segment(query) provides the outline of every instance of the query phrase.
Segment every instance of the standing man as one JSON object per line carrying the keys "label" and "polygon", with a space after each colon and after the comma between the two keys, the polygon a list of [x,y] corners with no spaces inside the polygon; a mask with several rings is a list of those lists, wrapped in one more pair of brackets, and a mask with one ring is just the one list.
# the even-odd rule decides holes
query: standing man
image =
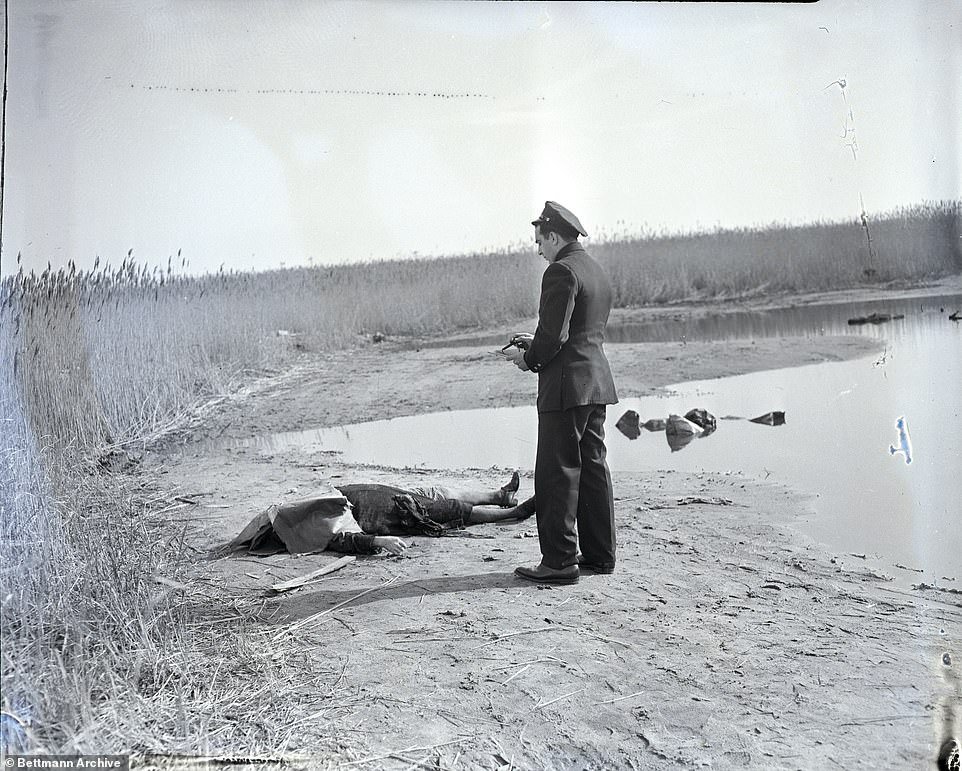
{"label": "standing man", "polygon": [[518,567],[514,572],[521,578],[542,583],[577,583],[581,570],[612,574],[615,564],[615,535],[611,476],[607,465],[603,426],[607,405],[617,403],[615,387],[603,347],[605,330],[612,303],[612,290],[605,272],[578,242],[579,235],[588,236],[577,218],[563,206],[548,200],[540,217],[532,222],[540,255],[549,263],[543,275],[538,324],[535,335],[523,334],[511,338],[515,345],[506,356],[522,370],[539,373],[537,404],[539,416],[535,484],[538,532],[543,561],[536,567]]}

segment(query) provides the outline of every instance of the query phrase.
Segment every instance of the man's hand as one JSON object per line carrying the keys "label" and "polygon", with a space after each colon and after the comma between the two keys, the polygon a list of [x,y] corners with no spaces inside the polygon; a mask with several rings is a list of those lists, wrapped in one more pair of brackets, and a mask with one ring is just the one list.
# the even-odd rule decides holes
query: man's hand
{"label": "man's hand", "polygon": [[530,346],[534,338],[534,335],[527,333],[515,333],[510,340],[510,345],[515,346],[523,350],[527,350]]}
{"label": "man's hand", "polygon": [[528,371],[529,368],[524,359],[525,350],[519,347],[511,347],[504,351],[503,354],[507,360],[513,362],[521,371]]}
{"label": "man's hand", "polygon": [[395,536],[375,536],[373,540],[374,546],[386,549],[389,552],[394,555],[401,555],[404,550],[408,548],[408,544],[400,538]]}
{"label": "man's hand", "polygon": [[529,371],[529,368],[524,359],[524,355],[530,346],[535,336],[528,333],[517,333],[511,336],[510,343],[501,350],[505,358],[513,363],[522,371]]}

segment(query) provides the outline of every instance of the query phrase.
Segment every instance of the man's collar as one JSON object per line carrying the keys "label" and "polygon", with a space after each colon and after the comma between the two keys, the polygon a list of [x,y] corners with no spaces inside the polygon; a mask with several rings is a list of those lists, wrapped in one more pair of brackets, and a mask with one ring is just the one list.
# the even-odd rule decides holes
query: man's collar
{"label": "man's collar", "polygon": [[572,241],[560,249],[555,258],[555,261],[562,259],[572,253],[578,251],[584,251],[583,245],[577,241]]}

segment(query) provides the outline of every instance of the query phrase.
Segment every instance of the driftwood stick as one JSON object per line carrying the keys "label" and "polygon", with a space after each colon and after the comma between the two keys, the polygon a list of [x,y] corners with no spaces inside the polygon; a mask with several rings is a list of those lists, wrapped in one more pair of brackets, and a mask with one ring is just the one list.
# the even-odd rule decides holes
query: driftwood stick
{"label": "driftwood stick", "polygon": [[356,557],[352,556],[342,556],[332,562],[306,574],[295,578],[272,585],[270,591],[280,593],[294,589],[304,585],[319,577],[336,571],[356,561]]}

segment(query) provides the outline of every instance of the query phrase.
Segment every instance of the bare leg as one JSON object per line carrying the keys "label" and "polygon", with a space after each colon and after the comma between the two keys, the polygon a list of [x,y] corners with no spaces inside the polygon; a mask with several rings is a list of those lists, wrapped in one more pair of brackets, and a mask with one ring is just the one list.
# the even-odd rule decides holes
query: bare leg
{"label": "bare leg", "polygon": [[522,503],[510,508],[480,505],[472,508],[469,519],[465,524],[476,524],[515,520],[523,520],[536,513],[536,504],[535,497],[533,496]]}
{"label": "bare leg", "polygon": [[491,491],[470,490],[447,487],[435,487],[434,490],[439,497],[454,499],[467,503],[473,506],[480,506],[487,505],[505,507],[515,506],[517,502],[515,494],[520,487],[520,480],[518,472],[514,472],[509,482],[499,489]]}

